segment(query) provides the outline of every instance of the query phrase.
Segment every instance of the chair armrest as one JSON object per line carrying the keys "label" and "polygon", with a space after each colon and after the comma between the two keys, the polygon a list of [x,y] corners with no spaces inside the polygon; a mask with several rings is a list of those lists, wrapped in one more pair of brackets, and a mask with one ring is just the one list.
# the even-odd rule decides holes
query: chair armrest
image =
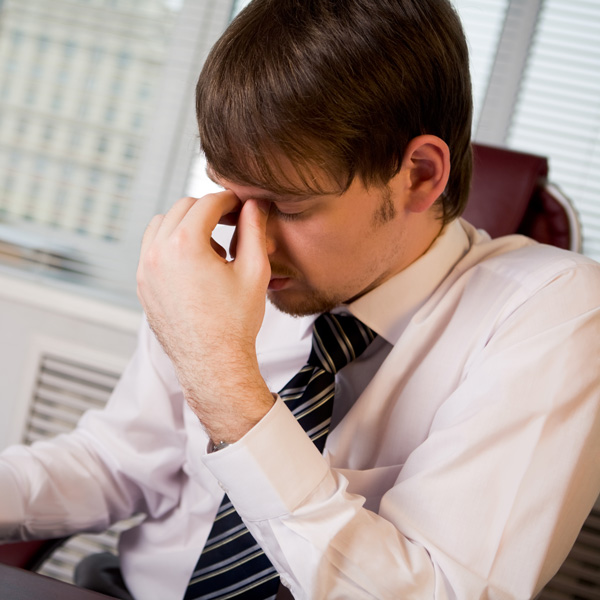
{"label": "chair armrest", "polygon": [[37,570],[56,548],[63,544],[67,538],[56,538],[58,539],[15,542],[0,544],[0,563],[33,571]]}

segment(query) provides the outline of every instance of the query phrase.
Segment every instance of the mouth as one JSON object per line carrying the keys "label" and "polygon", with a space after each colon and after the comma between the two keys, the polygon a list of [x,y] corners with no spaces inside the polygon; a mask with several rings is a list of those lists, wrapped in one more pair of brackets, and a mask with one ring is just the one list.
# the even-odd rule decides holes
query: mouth
{"label": "mouth", "polygon": [[272,291],[278,291],[283,289],[288,286],[291,281],[291,278],[282,276],[272,276],[269,282],[268,289]]}

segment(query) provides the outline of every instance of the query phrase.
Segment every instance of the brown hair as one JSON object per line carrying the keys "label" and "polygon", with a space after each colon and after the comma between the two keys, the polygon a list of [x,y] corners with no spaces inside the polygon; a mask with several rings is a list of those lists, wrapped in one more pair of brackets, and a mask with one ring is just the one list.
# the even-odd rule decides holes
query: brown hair
{"label": "brown hair", "polygon": [[[450,148],[452,166],[448,185],[440,200],[442,217],[446,223],[461,214],[468,196],[472,164],[470,144],[472,105],[467,45],[458,16],[448,0],[253,0],[234,20],[209,54],[197,85],[197,112],[201,145],[211,169],[225,180],[268,189],[280,193],[333,191],[324,189],[321,174],[341,193],[358,176],[365,185],[384,185],[399,171],[406,146],[411,139],[424,133],[441,137]],[[293,164],[296,176],[291,177],[283,162]]]}

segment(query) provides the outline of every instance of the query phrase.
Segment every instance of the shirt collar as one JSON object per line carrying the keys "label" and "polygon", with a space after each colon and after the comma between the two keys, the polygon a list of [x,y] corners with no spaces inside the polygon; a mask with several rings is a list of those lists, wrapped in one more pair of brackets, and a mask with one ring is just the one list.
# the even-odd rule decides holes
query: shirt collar
{"label": "shirt collar", "polygon": [[[350,304],[337,307],[331,312],[342,314],[352,314],[391,344],[395,344],[411,318],[444,279],[454,266],[470,248],[470,241],[459,219],[446,226],[425,254],[405,269],[376,288]],[[298,320],[300,340],[312,335],[312,326],[318,315],[311,315]]]}
{"label": "shirt collar", "polygon": [[349,311],[390,343],[395,344],[413,316],[431,295],[456,264],[470,248],[470,241],[460,221],[456,220],[446,226],[425,254],[405,269],[365,295],[348,305]]}

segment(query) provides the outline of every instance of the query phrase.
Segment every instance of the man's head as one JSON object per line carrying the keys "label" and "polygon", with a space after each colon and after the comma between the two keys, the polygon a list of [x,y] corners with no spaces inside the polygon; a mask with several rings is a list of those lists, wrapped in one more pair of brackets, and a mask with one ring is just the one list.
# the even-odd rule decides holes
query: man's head
{"label": "man's head", "polygon": [[429,247],[443,225],[462,213],[467,196],[471,171],[470,133],[471,121],[471,97],[466,44],[457,15],[445,0],[254,0],[234,21],[210,53],[197,85],[197,110],[201,143],[213,178],[235,193],[242,203],[251,198],[266,198],[272,206],[267,225],[267,247],[273,275],[268,296],[283,311],[298,314],[321,312],[365,294],[411,264]]}
{"label": "man's head", "polygon": [[[254,0],[234,21],[214,47],[201,74],[197,89],[197,110],[201,144],[213,171],[224,179],[280,192],[305,191],[345,191],[357,176],[366,186],[384,186],[399,171],[408,142],[423,133],[437,136],[449,144],[452,166],[448,184],[438,204],[439,214],[446,223],[462,213],[468,194],[471,172],[470,146],[472,107],[467,47],[458,17],[447,0]],[[315,172],[325,172],[330,189],[323,190]],[[290,178],[290,163],[296,172]]]}

